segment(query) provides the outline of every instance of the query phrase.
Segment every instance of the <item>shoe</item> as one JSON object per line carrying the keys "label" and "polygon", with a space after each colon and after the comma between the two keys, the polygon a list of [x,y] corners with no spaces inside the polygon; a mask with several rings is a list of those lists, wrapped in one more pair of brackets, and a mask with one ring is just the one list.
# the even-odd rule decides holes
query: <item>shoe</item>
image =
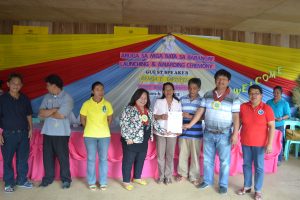
{"label": "shoe", "polygon": [[129,183],[123,183],[123,187],[127,190],[130,191],[134,189],[134,186]]}
{"label": "shoe", "polygon": [[187,179],[187,178],[180,175],[177,175],[175,178],[176,181],[179,182],[180,182]]}
{"label": "shoe", "polygon": [[282,162],[283,161],[278,161],[277,164],[277,166],[281,166]]}
{"label": "shoe", "polygon": [[160,184],[164,182],[164,179],[162,178],[158,178],[156,181],[157,184]]}
{"label": "shoe", "polygon": [[62,189],[66,189],[70,188],[70,184],[71,186],[70,182],[66,182],[68,181],[64,182],[63,181],[62,188]]}
{"label": "shoe", "polygon": [[165,177],[164,182],[165,185],[172,184],[172,182],[171,178],[166,178]]}
{"label": "shoe", "polygon": [[100,186],[100,190],[104,191],[107,190],[107,185],[103,185],[105,184],[101,185]]}
{"label": "shoe", "polygon": [[262,193],[260,192],[255,192],[254,199],[257,200],[262,200]]}
{"label": "shoe", "polygon": [[141,185],[147,185],[148,184],[145,180],[141,179],[133,179],[133,182],[136,183],[137,183]]}
{"label": "shoe", "polygon": [[206,183],[204,182],[203,182],[199,185],[199,189],[204,189],[210,186]]}
{"label": "shoe", "polygon": [[11,193],[15,191],[13,186],[9,185],[7,186],[5,186],[4,191],[6,193]]}
{"label": "shoe", "polygon": [[192,180],[190,181],[193,185],[197,187],[200,183],[199,180],[200,179],[195,179],[197,180]]}
{"label": "shoe", "polygon": [[97,186],[94,184],[90,185],[89,184],[89,189],[92,191],[96,191],[97,190]]}
{"label": "shoe", "polygon": [[227,192],[227,188],[222,186],[220,186],[219,189],[219,193],[222,194],[226,194]]}
{"label": "shoe", "polygon": [[247,193],[251,193],[251,188],[245,188],[245,187],[241,189],[236,193],[239,195],[245,195]]}
{"label": "shoe", "polygon": [[39,187],[47,187],[49,184],[50,183],[44,182],[42,181],[39,185]]}
{"label": "shoe", "polygon": [[29,189],[33,188],[33,183],[29,181],[27,181],[22,184],[17,184],[17,187]]}

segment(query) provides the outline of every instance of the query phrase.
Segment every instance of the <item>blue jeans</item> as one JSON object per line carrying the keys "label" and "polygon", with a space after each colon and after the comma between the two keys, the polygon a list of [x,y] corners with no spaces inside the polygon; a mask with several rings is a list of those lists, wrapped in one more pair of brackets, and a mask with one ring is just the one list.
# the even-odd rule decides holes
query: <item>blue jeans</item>
{"label": "blue jeans", "polygon": [[17,179],[17,184],[21,184],[20,185],[24,184],[27,180],[28,166],[29,150],[30,148],[28,135],[28,131],[24,130],[12,131],[8,131],[4,130],[3,133],[4,143],[1,147],[3,159],[3,164],[4,172],[3,179],[5,183],[5,186],[14,185],[15,185],[14,175],[14,171],[12,165],[12,161],[15,154],[16,152],[16,157]]}
{"label": "blue jeans", "polygon": [[260,147],[248,146],[242,145],[243,157],[244,163],[243,163],[244,183],[244,187],[250,188],[252,185],[252,164],[254,161],[254,173],[255,171],[254,180],[254,188],[256,192],[261,192],[264,176],[264,153],[265,149],[264,147]]}
{"label": "blue jeans", "polygon": [[283,157],[284,151],[284,147],[285,143],[284,138],[284,126],[280,126],[275,128],[280,131],[281,131],[282,135],[281,142],[282,145],[280,153],[278,157],[278,161],[280,161],[281,162]]}
{"label": "blue jeans", "polygon": [[87,176],[86,176],[88,184],[91,185],[96,183],[96,173],[95,168],[96,154],[98,151],[99,164],[98,168],[99,172],[99,181],[100,185],[107,185],[108,162],[107,160],[108,156],[108,150],[110,142],[110,137],[102,138],[93,138],[85,137],[84,140],[87,152]]}
{"label": "blue jeans", "polygon": [[203,136],[203,140],[204,162],[204,174],[203,181],[209,185],[213,185],[214,183],[214,170],[215,158],[216,152],[218,152],[220,163],[219,186],[222,187],[220,186],[228,188],[228,180],[230,167],[231,147],[230,139],[231,135],[230,133],[216,134],[205,131]]}

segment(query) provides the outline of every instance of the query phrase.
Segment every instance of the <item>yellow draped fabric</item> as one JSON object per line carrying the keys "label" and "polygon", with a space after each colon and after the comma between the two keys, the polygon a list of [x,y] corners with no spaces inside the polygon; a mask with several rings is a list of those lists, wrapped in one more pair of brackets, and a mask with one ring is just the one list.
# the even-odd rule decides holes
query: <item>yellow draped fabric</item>
{"label": "yellow draped fabric", "polygon": [[161,37],[163,35],[147,35],[125,36],[121,36],[110,34],[80,34],[76,35],[71,35],[0,35],[0,70],[8,69],[21,66],[56,60],[78,56],[98,52],[116,48]]}
{"label": "yellow draped fabric", "polygon": [[222,57],[235,62],[257,70],[268,73],[269,71],[273,71],[277,69],[277,67],[282,67],[282,72],[281,77],[290,80],[295,80],[300,72],[300,49],[297,49],[278,47],[261,45],[246,43],[218,40],[202,38],[195,36],[179,35],[175,35],[182,39],[193,44],[198,47]]}

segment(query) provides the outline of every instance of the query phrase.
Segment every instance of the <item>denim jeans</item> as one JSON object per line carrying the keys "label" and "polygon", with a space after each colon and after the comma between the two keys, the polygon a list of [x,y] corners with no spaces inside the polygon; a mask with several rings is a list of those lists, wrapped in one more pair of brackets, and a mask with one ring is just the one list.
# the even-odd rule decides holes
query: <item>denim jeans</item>
{"label": "denim jeans", "polygon": [[211,133],[207,131],[204,132],[203,140],[204,162],[204,174],[203,181],[209,185],[213,185],[214,183],[214,170],[215,158],[216,152],[218,152],[220,163],[219,186],[222,187],[220,186],[228,188],[228,181],[230,165],[231,147],[230,139],[231,135],[229,132],[220,134]]}
{"label": "denim jeans", "polygon": [[278,157],[278,161],[280,161],[281,162],[283,157],[284,151],[284,147],[285,143],[284,138],[284,126],[280,126],[275,128],[280,131],[281,131],[282,135],[281,142],[282,145],[280,153]]}
{"label": "denim jeans", "polygon": [[5,183],[5,186],[14,185],[15,185],[14,175],[14,171],[12,165],[13,158],[16,152],[16,157],[17,179],[17,184],[23,184],[27,181],[28,165],[29,149],[30,145],[29,144],[28,131],[24,130],[12,131],[8,131],[4,130],[3,133],[4,143],[1,147],[3,159],[3,164],[4,172],[3,179]]}
{"label": "denim jeans", "polygon": [[265,149],[264,147],[260,147],[248,146],[242,145],[243,157],[244,163],[243,163],[244,183],[244,187],[250,188],[252,185],[252,164],[254,161],[254,174],[255,172],[254,179],[254,188],[256,192],[261,192],[264,176],[264,153]]}
{"label": "denim jeans", "polygon": [[99,164],[98,168],[99,172],[99,181],[100,185],[107,185],[108,164],[107,157],[108,159],[108,150],[110,142],[110,137],[102,138],[93,138],[85,137],[84,140],[87,152],[87,181],[89,185],[95,184],[96,182],[96,173],[95,168],[96,154],[98,151]]}

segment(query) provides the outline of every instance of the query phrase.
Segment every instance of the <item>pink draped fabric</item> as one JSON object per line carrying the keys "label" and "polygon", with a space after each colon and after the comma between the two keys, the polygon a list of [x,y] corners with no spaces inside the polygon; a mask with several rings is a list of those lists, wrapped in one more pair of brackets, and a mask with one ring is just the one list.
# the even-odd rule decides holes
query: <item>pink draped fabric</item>
{"label": "pink draped fabric", "polygon": [[[70,168],[72,177],[85,177],[86,173],[86,150],[81,132],[72,132],[69,143],[70,155]],[[33,136],[31,140],[29,160],[28,159],[29,168],[28,175],[30,179],[36,181],[41,180],[44,174],[43,161],[43,137],[40,132],[40,129],[34,129]],[[118,178],[122,177],[121,169],[122,161],[122,148],[120,140],[120,134],[112,134],[109,150],[108,161],[109,170],[107,175],[111,178]],[[155,142],[149,142],[148,151],[143,170],[142,177],[151,177],[156,178],[158,175],[158,170],[156,156],[156,147]],[[275,173],[277,170],[277,160],[281,146],[280,140],[281,136],[281,131],[276,131],[273,146],[273,153],[265,155],[265,173]],[[239,143],[233,147],[231,153],[231,157],[230,176],[242,173],[242,166],[243,162],[242,155],[241,144]],[[174,173],[176,175],[178,159],[178,148],[176,147],[174,162]],[[3,165],[2,152],[0,155],[0,177],[3,178]],[[215,172],[218,173],[220,164],[216,156],[215,168]],[[201,174],[203,174],[203,156],[201,152],[200,159]],[[56,178],[59,178],[59,165],[56,161]]]}

